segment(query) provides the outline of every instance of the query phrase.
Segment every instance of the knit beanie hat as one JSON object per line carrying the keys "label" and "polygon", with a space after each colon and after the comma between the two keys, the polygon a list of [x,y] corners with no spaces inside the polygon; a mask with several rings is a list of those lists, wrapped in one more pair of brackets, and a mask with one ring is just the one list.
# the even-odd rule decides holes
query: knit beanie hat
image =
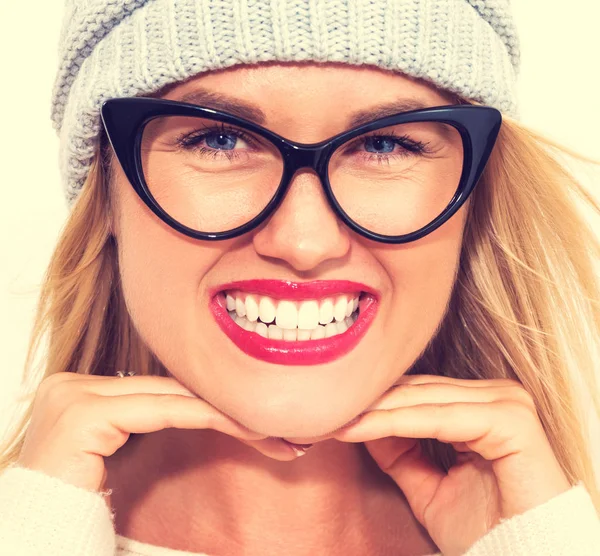
{"label": "knit beanie hat", "polygon": [[109,98],[139,96],[154,92],[171,83],[184,80],[199,73],[245,63],[254,64],[265,61],[331,61],[357,65],[368,64],[428,81],[438,87],[495,108],[517,120],[516,84],[520,63],[518,34],[510,9],[510,0],[66,0],[59,45],[59,66],[52,94],[51,119],[59,137],[59,167],[68,207],[72,207],[86,180],[98,141],[101,126],[100,107]]}

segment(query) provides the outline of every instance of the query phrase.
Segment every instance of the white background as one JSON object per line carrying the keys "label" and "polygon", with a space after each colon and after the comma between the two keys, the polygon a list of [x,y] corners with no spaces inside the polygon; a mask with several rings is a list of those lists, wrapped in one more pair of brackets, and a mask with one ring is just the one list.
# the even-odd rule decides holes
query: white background
{"label": "white background", "polygon": [[[58,141],[50,122],[50,98],[57,65],[57,46],[64,0],[38,0],[34,2],[9,2],[5,0],[0,3],[0,170],[1,174],[0,245],[0,432],[8,424],[10,402],[16,394],[22,372],[39,285],[67,213],[58,171]],[[512,0],[522,43],[522,65],[519,88],[522,121],[551,137],[589,156],[600,158],[600,35],[598,27],[600,4],[592,0],[571,0],[567,3],[542,0]],[[594,183],[600,197],[600,175],[587,172],[580,177]],[[593,438],[600,437],[596,427]]]}

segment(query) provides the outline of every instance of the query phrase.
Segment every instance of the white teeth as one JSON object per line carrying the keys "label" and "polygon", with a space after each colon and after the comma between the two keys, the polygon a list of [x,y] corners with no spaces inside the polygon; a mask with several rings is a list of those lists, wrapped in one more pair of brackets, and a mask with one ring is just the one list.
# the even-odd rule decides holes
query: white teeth
{"label": "white teeth", "polygon": [[333,310],[335,320],[339,322],[343,320],[346,315],[346,311],[348,302],[346,296],[341,296],[336,299]]}
{"label": "white teeth", "polygon": [[324,328],[325,328],[325,338],[328,338],[336,335],[338,332],[336,324],[337,323],[331,323],[327,324]]}
{"label": "white teeth", "polygon": [[318,326],[318,327],[314,329],[311,333],[311,340],[315,340],[322,339],[325,337],[325,327],[323,326]]}
{"label": "white teeth", "polygon": [[283,338],[283,329],[282,329],[275,325],[270,325],[268,328],[268,338],[271,339],[278,340],[282,340]]}
{"label": "white teeth", "polygon": [[266,338],[268,335],[268,330],[267,325],[261,322],[260,322],[256,324],[255,332],[260,335]]}
{"label": "white teeth", "polygon": [[313,329],[284,329],[275,324],[268,325],[259,321],[253,322],[246,317],[239,317],[235,311],[231,311],[229,314],[234,322],[244,329],[250,332],[255,332],[263,337],[275,340],[296,341],[319,340],[319,339],[328,338],[344,333],[349,327],[353,325],[357,318],[356,314],[346,318],[339,322],[331,322],[324,326],[319,324]]}
{"label": "white teeth", "polygon": [[297,329],[298,319],[298,311],[295,303],[290,301],[281,300],[277,306],[275,322],[278,327],[285,329]]}
{"label": "white teeth", "polygon": [[249,321],[249,320],[236,314],[235,319],[234,317],[235,322],[239,325],[244,329],[248,331],[254,331],[255,325],[256,324]]}
{"label": "white teeth", "polygon": [[276,307],[273,301],[269,298],[264,296],[260,298],[259,307],[259,316],[261,320],[266,323],[270,323],[274,321],[276,316]]}
{"label": "white teeth", "polygon": [[251,322],[257,321],[259,314],[259,310],[256,296],[250,294],[246,296],[245,304],[246,312],[246,316]]}
{"label": "white teeth", "polygon": [[310,340],[311,338],[312,328],[311,330],[299,329],[298,328],[297,335],[297,340],[299,341],[303,341]]}
{"label": "white teeth", "polygon": [[314,300],[299,302],[298,315],[298,323],[297,325],[299,329],[306,329],[311,330],[317,327],[319,323],[319,309],[318,302]]}
{"label": "white teeth", "polygon": [[354,298],[348,302],[347,307],[345,314],[346,317],[350,317],[350,316],[354,311],[356,308],[357,304],[355,305],[358,299]]}
{"label": "white teeth", "polygon": [[245,304],[240,297],[236,297],[235,302],[235,309],[238,316],[243,317],[246,315],[246,309]]}
{"label": "white teeth", "polygon": [[348,328],[344,318],[344,320],[337,322],[336,325],[338,333],[344,333]]}
{"label": "white teeth", "polygon": [[232,319],[243,329],[274,340],[299,341],[316,340],[342,334],[356,321],[359,298],[346,294],[319,300],[294,301],[280,300],[239,291],[232,291],[225,294],[225,304]]}
{"label": "white teeth", "polygon": [[297,339],[297,329],[283,329],[283,339],[287,341],[296,341]]}
{"label": "white teeth", "polygon": [[332,321],[333,317],[333,299],[327,298],[321,303],[319,311],[319,324],[325,325]]}

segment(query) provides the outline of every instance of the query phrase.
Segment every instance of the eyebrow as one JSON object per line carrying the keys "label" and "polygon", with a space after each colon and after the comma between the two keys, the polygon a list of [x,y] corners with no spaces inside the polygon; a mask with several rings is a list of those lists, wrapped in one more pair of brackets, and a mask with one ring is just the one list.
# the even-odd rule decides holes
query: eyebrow
{"label": "eyebrow", "polygon": [[[253,122],[264,127],[266,121],[266,115],[261,109],[254,105],[224,93],[198,88],[176,100],[183,102],[200,105],[229,113]],[[398,113],[421,109],[430,108],[431,106],[416,98],[402,98],[391,102],[377,105],[370,108],[357,111],[351,114],[347,122],[348,128],[354,128],[377,119]]]}
{"label": "eyebrow", "polygon": [[201,88],[193,91],[176,100],[193,104],[199,105],[230,113],[237,116],[251,121],[259,125],[263,125],[266,121],[266,115],[262,110],[253,105],[224,93],[222,93]]}

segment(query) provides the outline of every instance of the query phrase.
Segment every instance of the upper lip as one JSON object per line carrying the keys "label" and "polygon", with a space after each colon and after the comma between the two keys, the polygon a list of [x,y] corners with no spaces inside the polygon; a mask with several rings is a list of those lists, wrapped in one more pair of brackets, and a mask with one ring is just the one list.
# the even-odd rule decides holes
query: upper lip
{"label": "upper lip", "polygon": [[238,290],[250,293],[260,294],[274,298],[301,300],[312,299],[340,294],[365,292],[379,298],[379,291],[360,282],[345,280],[319,280],[307,282],[295,282],[284,280],[251,279],[226,283],[213,288],[210,293],[211,297],[223,291]]}

